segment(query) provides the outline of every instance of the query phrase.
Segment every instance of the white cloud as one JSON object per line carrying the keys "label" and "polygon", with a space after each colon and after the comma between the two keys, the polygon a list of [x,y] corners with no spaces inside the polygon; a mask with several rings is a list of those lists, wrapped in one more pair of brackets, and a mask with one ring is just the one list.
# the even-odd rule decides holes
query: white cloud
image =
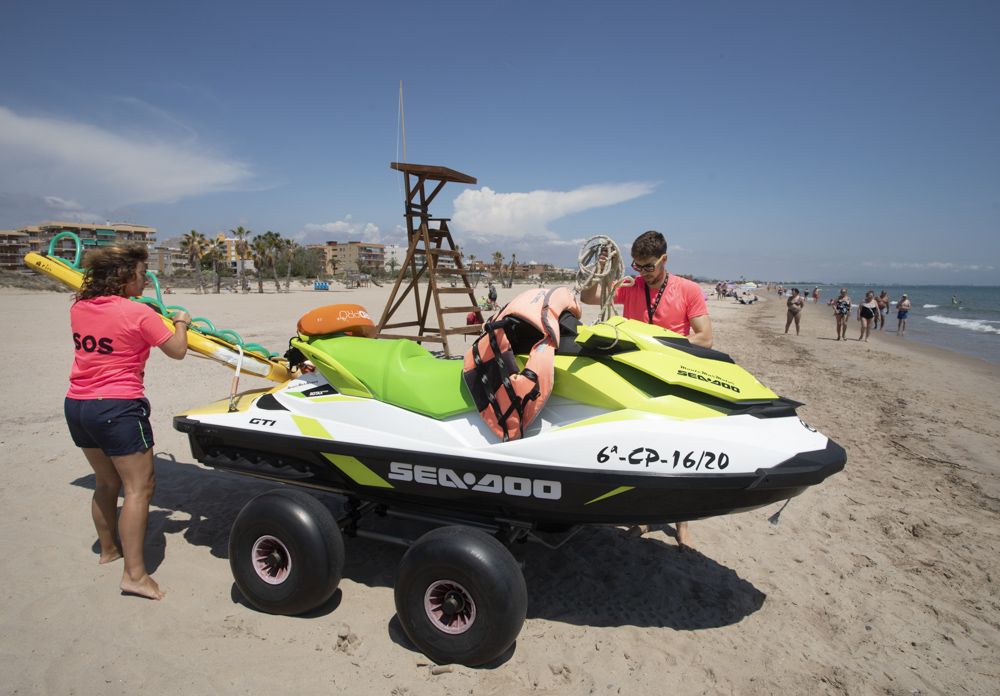
{"label": "white cloud", "polygon": [[0,160],[5,164],[0,170],[0,191],[14,192],[74,203],[78,201],[90,209],[111,209],[135,203],[170,202],[189,196],[240,188],[249,182],[252,172],[247,164],[209,153],[188,138],[183,143],[142,135],[125,135],[84,123],[65,119],[20,115],[0,105]]}
{"label": "white cloud", "polygon": [[78,202],[71,200],[67,200],[54,196],[43,196],[44,202],[50,207],[56,210],[76,211],[80,210],[81,206]]}
{"label": "white cloud", "polygon": [[398,244],[405,243],[405,230],[399,227],[388,233],[384,233],[379,226],[371,222],[363,223],[354,222],[351,215],[347,215],[344,219],[325,223],[306,223],[301,232],[294,237],[301,243],[318,243],[328,241],[362,241],[370,243]]}
{"label": "white cloud", "polygon": [[516,240],[528,237],[554,238],[555,234],[547,228],[548,224],[557,219],[589,209],[613,205],[647,195],[653,191],[654,184],[646,182],[627,182],[618,184],[589,185],[567,192],[540,190],[523,193],[498,193],[487,187],[464,191],[455,199],[453,221],[455,228],[481,240],[503,238],[509,240]]}

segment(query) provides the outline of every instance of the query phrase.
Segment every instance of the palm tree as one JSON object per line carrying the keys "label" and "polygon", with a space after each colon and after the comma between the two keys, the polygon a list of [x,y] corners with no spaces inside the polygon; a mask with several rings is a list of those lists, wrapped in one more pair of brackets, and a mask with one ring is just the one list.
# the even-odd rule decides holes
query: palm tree
{"label": "palm tree", "polygon": [[474,254],[470,254],[468,258],[469,258],[469,265],[470,269],[473,269],[475,263],[478,257]]}
{"label": "palm tree", "polygon": [[215,277],[215,294],[221,294],[221,281],[220,264],[227,260],[227,253],[226,238],[224,232],[219,232],[214,242],[209,243],[207,254],[211,261]]}
{"label": "palm tree", "polygon": [[504,259],[502,252],[498,251],[494,251],[492,255],[493,263],[495,267],[498,276],[502,268],[503,260]]}
{"label": "palm tree", "polygon": [[262,234],[252,239],[249,244],[250,256],[255,267],[258,286],[258,293],[263,295],[263,274],[268,264],[269,258],[269,242]]}
{"label": "palm tree", "polygon": [[201,266],[203,258],[206,254],[208,241],[205,236],[193,229],[188,234],[184,235],[181,241],[181,249],[186,252],[189,264],[194,268],[196,275],[198,286],[198,292],[204,293],[205,289]]}
{"label": "palm tree", "polygon": [[244,260],[249,251],[249,245],[248,240],[252,234],[251,230],[239,226],[235,229],[230,231],[235,240],[235,250],[237,257],[237,267],[238,283],[241,291],[249,291],[249,283],[246,281],[244,271]]}
{"label": "palm tree", "polygon": [[336,276],[337,269],[338,263],[336,256],[331,256],[327,264],[331,272],[332,276]]}
{"label": "palm tree", "polygon": [[277,263],[278,257],[284,247],[284,241],[279,233],[268,230],[262,237],[266,241],[267,251],[267,262],[271,268],[276,289],[276,292],[280,293],[281,289],[277,271]]}
{"label": "palm tree", "polygon": [[292,271],[293,260],[297,249],[299,245],[293,239],[285,239],[282,243],[286,258],[286,271],[285,288],[286,292],[290,292],[290,278]]}

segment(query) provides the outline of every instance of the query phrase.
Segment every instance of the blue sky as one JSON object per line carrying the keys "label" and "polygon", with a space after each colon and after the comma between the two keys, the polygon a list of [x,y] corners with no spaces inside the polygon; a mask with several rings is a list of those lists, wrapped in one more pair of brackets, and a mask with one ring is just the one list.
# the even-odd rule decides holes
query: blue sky
{"label": "blue sky", "polygon": [[391,243],[403,240],[401,177],[387,167],[400,151],[397,89],[404,80],[408,162],[446,165],[479,178],[476,186],[449,185],[435,203],[434,215],[452,217],[457,240],[468,253],[516,252],[519,258],[573,266],[581,240],[606,233],[626,248],[637,234],[652,227],[667,234],[672,270],[705,276],[886,283],[1000,284],[1000,4],[993,2],[509,2],[479,3],[35,2],[0,3],[0,229],[53,219],[108,220],[154,225],[164,240],[194,229],[210,234],[241,225],[258,232],[274,230],[305,242],[361,239]]}

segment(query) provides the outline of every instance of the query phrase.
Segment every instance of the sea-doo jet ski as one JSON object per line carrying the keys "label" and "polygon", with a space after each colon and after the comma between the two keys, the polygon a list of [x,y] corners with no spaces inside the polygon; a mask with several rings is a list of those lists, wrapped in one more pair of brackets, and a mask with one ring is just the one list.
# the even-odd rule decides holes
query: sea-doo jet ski
{"label": "sea-doo jet ski", "polygon": [[[239,588],[258,608],[278,613],[301,613],[325,601],[336,587],[344,554],[339,531],[365,536],[358,523],[369,511],[461,525],[428,533],[409,548],[396,587],[397,610],[406,633],[432,659],[477,664],[494,659],[513,642],[524,618],[524,580],[505,546],[524,537],[591,524],[648,524],[691,520],[753,509],[795,496],[845,467],[846,451],[797,417],[798,403],[778,396],[721,352],[694,346],[684,337],[652,325],[618,317],[589,327],[568,311],[558,316],[558,342],[553,351],[551,393],[535,418],[514,438],[500,438],[478,412],[484,407],[463,378],[463,361],[437,358],[413,340],[373,338],[374,327],[360,306],[330,307],[291,341],[290,362],[316,368],[278,386],[246,393],[174,417],[175,428],[188,434],[195,458],[210,467],[342,494],[348,498],[347,512],[334,523],[314,499],[290,490],[258,497],[241,512],[231,536],[231,561]],[[521,370],[544,332],[517,318],[502,325]]]}

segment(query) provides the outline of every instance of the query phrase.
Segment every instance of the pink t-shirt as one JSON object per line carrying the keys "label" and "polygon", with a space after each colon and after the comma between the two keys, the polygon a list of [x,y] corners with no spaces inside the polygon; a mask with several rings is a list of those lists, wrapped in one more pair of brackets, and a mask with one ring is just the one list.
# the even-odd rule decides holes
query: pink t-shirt
{"label": "pink t-shirt", "polygon": [[100,398],[132,399],[144,397],[143,379],[144,368],[152,346],[158,346],[170,338],[173,333],[151,307],[119,296],[103,296],[75,302],[70,311],[75,357],[70,376],[69,398],[85,400]]}
{"label": "pink t-shirt", "polygon": [[[673,274],[669,274],[666,287],[654,313],[652,323],[685,336],[690,333],[690,319],[696,317],[709,314],[701,287],[697,283]],[[615,293],[614,303],[623,305],[623,314],[626,318],[649,322],[645,288],[645,281],[640,277],[636,277],[634,285],[627,287],[619,287]],[[657,291],[650,289],[650,304],[656,301]]]}

